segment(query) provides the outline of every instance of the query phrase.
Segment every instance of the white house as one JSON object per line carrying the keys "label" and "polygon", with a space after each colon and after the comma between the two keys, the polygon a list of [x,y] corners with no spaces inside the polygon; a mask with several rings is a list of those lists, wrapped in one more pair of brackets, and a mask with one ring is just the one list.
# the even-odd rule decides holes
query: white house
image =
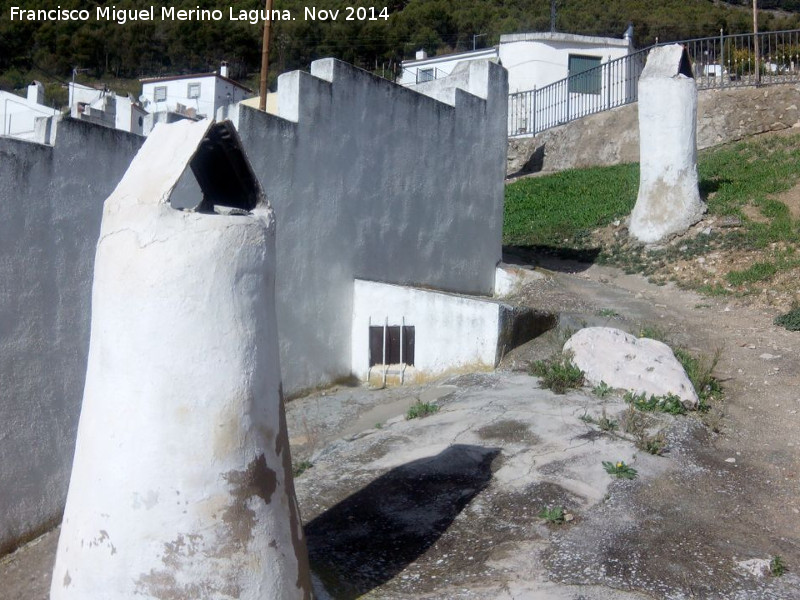
{"label": "white house", "polygon": [[632,35],[629,30],[623,38],[597,37],[555,32],[547,32],[508,34],[501,36],[499,45],[491,48],[428,58],[424,51],[419,51],[415,60],[402,61],[403,72],[398,81],[401,85],[412,85],[449,75],[458,62],[488,59],[497,60],[508,70],[509,94],[541,87],[629,54],[633,50]]}
{"label": "white house", "polygon": [[223,64],[219,73],[209,73],[161,77],[142,79],[142,94],[140,98],[146,110],[153,115],[149,119],[153,123],[145,125],[145,134],[149,133],[156,122],[171,122],[182,118],[197,119],[206,117],[213,118],[219,108],[228,105],[235,104],[251,96],[253,91],[233,80],[228,78],[228,66]]}
{"label": "white house", "polygon": [[122,96],[103,88],[99,89],[72,82],[69,85],[69,96],[70,116],[75,119],[82,120],[140,135],[145,135],[144,126],[147,113],[137,100],[129,96]]}
{"label": "white house", "polygon": [[402,62],[402,72],[397,82],[402,85],[409,86],[449,76],[459,62],[489,59],[498,62],[498,47],[492,47],[484,49],[431,57],[423,50],[417,51],[415,60]]}
{"label": "white house", "polygon": [[37,118],[46,118],[58,115],[61,111],[44,105],[44,87],[42,83],[35,81],[27,87],[27,97],[22,97],[9,92],[0,91],[0,123],[2,127],[0,135],[9,136],[30,140],[36,139],[35,127]]}

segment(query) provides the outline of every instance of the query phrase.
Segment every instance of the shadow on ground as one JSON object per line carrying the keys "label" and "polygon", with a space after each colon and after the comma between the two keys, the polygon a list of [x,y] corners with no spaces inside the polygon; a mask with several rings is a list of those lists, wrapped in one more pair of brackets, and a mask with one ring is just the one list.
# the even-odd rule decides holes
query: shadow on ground
{"label": "shadow on ground", "polygon": [[490,483],[492,472],[492,463],[499,453],[499,449],[468,445],[453,445],[434,457],[421,459],[396,467],[310,522],[305,528],[312,569],[335,598],[354,599],[387,582],[426,552],[448,528],[465,506]]}
{"label": "shadow on ground", "polygon": [[543,267],[549,270],[567,273],[578,273],[589,269],[595,262],[602,248],[588,248],[580,249],[543,245],[526,245],[524,246],[503,246],[503,261],[508,264],[523,264]]}

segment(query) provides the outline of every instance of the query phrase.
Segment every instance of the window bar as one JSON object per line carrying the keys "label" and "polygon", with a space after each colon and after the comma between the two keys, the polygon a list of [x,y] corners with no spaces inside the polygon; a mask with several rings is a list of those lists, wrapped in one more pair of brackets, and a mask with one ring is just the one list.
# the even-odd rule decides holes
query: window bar
{"label": "window bar", "polygon": [[405,324],[405,320],[404,315],[401,319],[400,336],[400,363],[401,367],[400,372],[400,385],[404,385],[404,376],[405,366],[403,352],[403,336]]}
{"label": "window bar", "polygon": [[386,343],[388,324],[388,315],[385,320],[383,331],[383,350],[382,359],[383,369],[382,384],[384,388],[386,386],[387,372],[388,369],[386,363]]}

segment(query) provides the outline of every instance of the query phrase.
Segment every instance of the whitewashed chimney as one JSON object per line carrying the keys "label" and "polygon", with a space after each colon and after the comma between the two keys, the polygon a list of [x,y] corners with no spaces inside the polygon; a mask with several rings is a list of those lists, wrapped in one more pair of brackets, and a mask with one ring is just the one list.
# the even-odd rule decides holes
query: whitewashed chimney
{"label": "whitewashed chimney", "polygon": [[631,236],[645,243],[659,242],[674,234],[683,232],[700,219],[706,208],[699,196],[696,139],[697,90],[688,55],[682,46],[674,44],[655,48],[649,53],[646,65],[639,80],[638,107],[640,139],[640,184],[636,203],[631,216],[629,229]]}
{"label": "whitewashed chimney", "polygon": [[229,67],[227,62],[222,62],[220,68],[220,76],[227,78],[229,77]]}
{"label": "whitewashed chimney", "polygon": [[45,89],[44,85],[40,82],[35,80],[27,88],[27,100],[29,104],[34,104],[44,105]]}
{"label": "whitewashed chimney", "polygon": [[424,49],[421,49],[416,51],[416,60],[423,60],[428,58],[428,54],[427,53]]}
{"label": "whitewashed chimney", "polygon": [[[89,359],[74,462],[51,588],[51,600],[158,598],[192,599],[308,599],[311,594],[305,541],[295,496],[280,379],[274,297],[275,221],[231,124],[183,121],[156,127],[105,204],[95,263]],[[168,202],[180,178],[193,172],[203,196],[195,210],[175,210]]]}

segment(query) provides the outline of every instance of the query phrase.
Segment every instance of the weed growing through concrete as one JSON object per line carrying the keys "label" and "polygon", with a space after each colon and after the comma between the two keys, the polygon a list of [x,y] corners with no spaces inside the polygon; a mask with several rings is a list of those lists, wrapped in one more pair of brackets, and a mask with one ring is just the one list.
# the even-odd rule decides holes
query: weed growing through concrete
{"label": "weed growing through concrete", "polygon": [[604,381],[602,381],[592,389],[592,393],[599,398],[605,398],[613,392],[613,388]]}
{"label": "weed growing through concrete", "polygon": [[785,564],[780,556],[776,555],[771,559],[769,568],[771,576],[779,577],[783,575],[787,570]]}
{"label": "weed growing through concrete", "polygon": [[636,394],[629,391],[623,397],[624,401],[630,404],[637,409],[646,412],[662,412],[674,415],[679,415],[686,414],[687,410],[682,403],[679,397],[671,393],[666,395],[661,396],[651,395],[648,399],[646,393]]}
{"label": "weed growing through concrete", "polygon": [[790,331],[800,331],[800,306],[796,306],[787,313],[779,316],[774,319],[774,324],[785,328]]}
{"label": "weed growing through concrete", "polygon": [[660,456],[666,451],[666,436],[660,432],[654,435],[648,435],[644,433],[636,437],[636,447],[655,456]]}
{"label": "weed growing through concrete", "polygon": [[313,467],[313,463],[307,460],[304,460],[293,466],[293,473],[294,477],[298,477],[304,473],[304,472]]}
{"label": "weed growing through concrete", "polygon": [[565,512],[563,507],[543,507],[538,514],[539,518],[544,519],[548,523],[558,525],[565,523]]}
{"label": "weed growing through concrete", "polygon": [[607,473],[618,478],[629,479],[634,479],[637,475],[637,471],[622,461],[615,462],[607,461],[602,462],[604,468]]}
{"label": "weed growing through concrete", "polygon": [[423,418],[438,412],[440,407],[438,405],[431,403],[424,403],[419,400],[410,407],[406,415],[406,420],[411,420],[417,418]]}
{"label": "weed growing through concrete", "polygon": [[605,308],[597,311],[597,316],[607,318],[612,318],[619,317],[619,314],[614,310],[609,308]]}
{"label": "weed growing through concrete", "polygon": [[564,354],[556,355],[548,360],[541,360],[533,362],[529,369],[529,373],[540,378],[541,387],[549,389],[558,394],[563,394],[570,389],[576,389],[582,387],[584,383],[584,374],[572,361],[571,354]]}
{"label": "weed growing through concrete", "polygon": [[583,414],[580,418],[580,420],[588,424],[592,424],[597,425],[600,430],[608,432],[612,432],[617,430],[619,426],[618,420],[609,419],[606,414],[604,409],[600,419],[596,419],[587,413]]}

